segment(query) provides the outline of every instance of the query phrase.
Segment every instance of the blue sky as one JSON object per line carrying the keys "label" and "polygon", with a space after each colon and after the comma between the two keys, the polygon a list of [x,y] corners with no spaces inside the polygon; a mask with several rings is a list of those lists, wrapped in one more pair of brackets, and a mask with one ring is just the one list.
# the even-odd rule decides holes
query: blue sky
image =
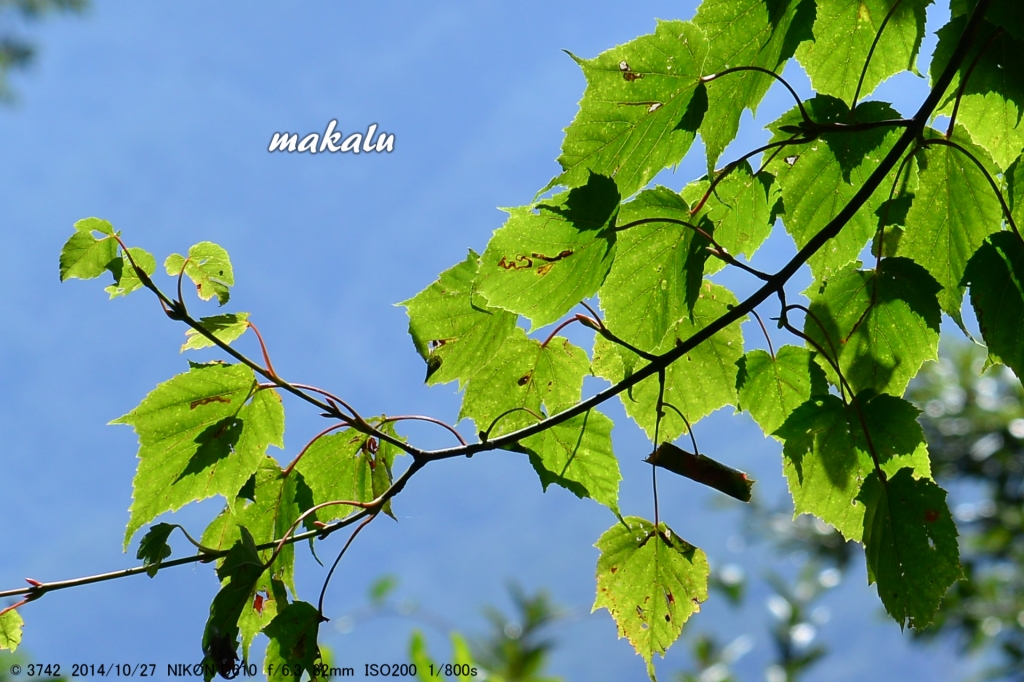
{"label": "blue sky", "polygon": [[[108,303],[99,282],[57,282],[57,255],[75,220],[94,215],[111,220],[127,241],[163,257],[206,239],[228,248],[237,274],[231,309],[249,311],[270,345],[275,367],[287,378],[328,387],[366,413],[424,413],[453,421],[459,404],[454,387],[423,387],[424,368],[407,335],[405,313],[392,305],[415,294],[472,248],[480,251],[504,218],[495,207],[524,205],[556,172],[558,147],[586,84],[564,48],[585,57],[654,29],[654,18],[690,18],[696,3],[344,3],[118,3],[99,0],[85,17],[51,21],[28,31],[41,47],[35,68],[13,79],[18,105],[0,109],[0,220],[8,254],[0,274],[0,427],[2,431],[0,589],[20,586],[24,577],[52,580],[128,567],[135,553],[120,553],[135,466],[135,438],[130,429],[103,425],[132,408],[157,383],[187,368],[178,350],[184,335],[144,293]],[[339,568],[326,602],[328,616],[340,616],[364,604],[366,588],[381,573],[399,577],[401,594],[471,631],[480,627],[483,603],[506,605],[503,586],[509,578],[550,591],[557,602],[589,612],[594,587],[595,539],[615,520],[606,510],[557,488],[544,495],[528,462],[517,454],[495,454],[430,466],[395,503],[400,522],[378,521],[361,536]],[[210,566],[194,566],[56,593],[24,608],[26,652],[42,662],[199,662],[202,630],[217,583]],[[895,624],[880,619],[877,599],[859,567],[828,601],[834,617],[820,635],[832,645],[834,661],[814,679],[853,680],[884,668],[891,679],[944,679],[961,668],[948,649],[911,648]],[[766,553],[726,549],[740,515],[691,483],[669,480],[662,483],[662,518],[719,564],[737,561],[758,577]],[[554,671],[576,681],[644,679],[642,664],[602,611],[558,630]],[[704,449],[754,474],[770,502],[783,493],[777,444],[764,439],[748,419],[718,413],[696,427]],[[273,131],[319,132],[334,118],[346,134],[373,125],[396,136],[391,154],[268,154]],[[342,665],[407,661],[408,621],[375,621],[343,635],[328,622],[323,638]],[[689,630],[716,629],[725,640],[748,632],[760,639],[739,667],[755,680],[771,652],[763,634],[765,593],[755,593],[745,614],[732,612],[720,598],[689,624]],[[648,447],[615,405],[616,445],[623,468],[623,512],[650,516],[649,469],[640,462]],[[287,459],[321,428],[318,416],[288,401]],[[199,533],[221,504],[212,500],[184,509],[173,518]],[[677,190],[704,171],[699,144],[677,172],[659,179]],[[758,128],[792,105],[773,91],[759,121],[732,151],[756,145]],[[306,557],[300,560],[300,597],[314,600],[325,571]],[[760,256],[766,270],[788,257],[793,245],[785,235],[773,237]],[[919,93],[924,82],[907,75],[879,89],[881,99]],[[681,644],[659,668],[667,672],[687,662]],[[409,431],[426,446],[446,444],[435,431]],[[320,552],[331,558],[343,540],[335,534]],[[729,275],[721,280],[742,290],[750,285]],[[239,347],[257,352],[249,337]]]}

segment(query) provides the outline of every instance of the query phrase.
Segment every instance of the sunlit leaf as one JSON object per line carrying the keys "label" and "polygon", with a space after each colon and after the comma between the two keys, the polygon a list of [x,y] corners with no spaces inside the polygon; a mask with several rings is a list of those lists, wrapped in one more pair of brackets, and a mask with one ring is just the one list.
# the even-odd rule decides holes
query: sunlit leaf
{"label": "sunlit leaf", "polygon": [[165,262],[165,268],[168,275],[177,276],[183,272],[194,283],[199,297],[203,300],[211,300],[215,295],[220,305],[224,305],[230,298],[230,287],[234,285],[233,269],[227,251],[218,245],[211,242],[200,242],[189,249],[187,258],[177,254],[169,255]]}
{"label": "sunlit leaf", "polygon": [[590,175],[586,184],[533,206],[510,209],[507,223],[494,233],[481,259],[475,286],[492,306],[518,313],[531,320],[534,330],[556,321],[581,301],[592,296],[605,279],[615,253],[614,221],[618,212],[619,195],[614,183],[602,176]]}
{"label": "sunlit leaf", "polygon": [[595,545],[601,552],[597,566],[597,594],[593,609],[606,608],[616,622],[620,638],[624,636],[648,664],[648,671],[652,670],[652,659],[655,652],[662,655],[678,637],[686,620],[700,609],[700,604],[707,599],[708,562],[703,552],[680,538],[663,523],[656,528],[649,521],[636,517],[626,517],[603,534]]}
{"label": "sunlit leaf", "polygon": [[1024,376],[1024,245],[1018,236],[1009,232],[1002,232],[990,236],[968,263],[964,279],[970,286],[970,296],[984,340],[988,346],[989,356],[993,361],[1004,363],[1015,371],[1018,377]]}
{"label": "sunlit leaf", "polygon": [[156,269],[156,262],[154,256],[143,249],[135,247],[129,247],[126,254],[123,250],[120,260],[116,259],[108,264],[108,268],[114,276],[114,284],[107,286],[104,290],[110,294],[111,299],[129,294],[143,286],[143,281],[139,277],[135,269],[136,265],[148,276],[152,276]]}
{"label": "sunlit leaf", "polygon": [[878,584],[878,593],[887,611],[901,627],[923,628],[931,622],[948,587],[965,576],[960,568],[956,528],[946,502],[946,492],[930,480],[915,478],[911,469],[901,469],[882,484],[873,472],[866,482],[858,501],[868,509],[864,521],[864,542],[869,581]]}
{"label": "sunlit leaf", "polygon": [[[241,336],[249,327],[248,321],[249,313],[232,313],[200,318],[198,324],[223,343],[229,344]],[[181,351],[210,347],[215,345],[212,341],[193,328],[189,328],[186,332],[186,343],[182,345]]]}
{"label": "sunlit leaf", "polygon": [[264,628],[264,632],[270,639],[263,668],[268,680],[296,680],[307,672],[311,681],[325,680],[321,654],[317,641],[320,622],[325,620],[313,605],[303,602],[293,602],[282,609],[271,623]]}
{"label": "sunlit leaf", "polygon": [[[118,243],[114,237],[113,226],[107,221],[96,218],[87,218],[77,221],[74,225],[75,232],[63,246],[60,256],[60,280],[64,281],[71,278],[90,279],[100,276],[117,260]],[[100,233],[99,238],[93,233]]]}

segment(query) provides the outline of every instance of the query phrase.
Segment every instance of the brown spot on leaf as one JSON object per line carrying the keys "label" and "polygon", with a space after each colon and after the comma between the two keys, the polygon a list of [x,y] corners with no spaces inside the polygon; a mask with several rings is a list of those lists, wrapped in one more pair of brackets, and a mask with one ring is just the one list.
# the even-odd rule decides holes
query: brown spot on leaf
{"label": "brown spot on leaf", "polygon": [[538,268],[536,272],[538,276],[542,276],[548,273],[553,267],[553,263],[546,263],[546,264]]}
{"label": "brown spot on leaf", "polygon": [[533,261],[530,257],[523,255],[518,255],[508,260],[503,256],[498,263],[498,266],[506,270],[511,270],[528,269],[533,267]]}
{"label": "brown spot on leaf", "polygon": [[925,513],[925,518],[926,522],[931,523],[935,522],[939,516],[939,511],[932,509],[927,509]]}
{"label": "brown spot on leaf", "polygon": [[231,400],[222,396],[212,396],[200,399],[190,402],[190,409],[195,409],[200,406],[216,402],[230,404]]}
{"label": "brown spot on leaf", "polygon": [[530,380],[532,376],[532,370],[531,370],[517,380],[517,386],[525,386]]}

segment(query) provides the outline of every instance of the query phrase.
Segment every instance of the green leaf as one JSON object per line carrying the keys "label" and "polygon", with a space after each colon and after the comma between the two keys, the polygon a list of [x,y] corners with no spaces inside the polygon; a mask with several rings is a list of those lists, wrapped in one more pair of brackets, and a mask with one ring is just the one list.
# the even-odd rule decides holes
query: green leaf
{"label": "green leaf", "polygon": [[652,658],[655,653],[663,655],[667,649],[678,637],[686,620],[699,609],[699,604],[707,599],[708,563],[703,552],[680,538],[663,523],[656,528],[649,522],[637,517],[626,517],[603,534],[595,545],[601,552],[597,565],[597,595],[592,609],[607,608],[618,627],[619,638],[625,637],[648,664],[648,670],[652,671]]}
{"label": "green leaf", "polygon": [[[689,220],[696,223],[705,219],[713,225],[715,240],[732,255],[744,255],[749,259],[769,236],[776,219],[776,208],[781,198],[779,186],[770,172],[762,171],[755,177],[749,163],[743,162],[734,169],[716,186],[714,191],[697,214]],[[697,206],[711,184],[706,177],[685,187],[682,194],[688,203]],[[727,263],[717,258],[710,258],[704,268],[706,274],[712,274],[724,268]]]}
{"label": "green leaf", "polygon": [[[59,261],[60,267],[60,282],[71,278],[92,279],[103,274],[117,258],[118,245],[112,225],[107,221],[96,218],[87,218],[77,221],[74,225],[75,232],[67,241],[62,248]],[[98,232],[102,236],[98,238],[93,234]]]}
{"label": "green leaf", "polygon": [[794,410],[814,396],[828,394],[828,387],[824,372],[814,361],[815,354],[807,349],[789,345],[781,347],[774,358],[763,350],[750,351],[739,360],[737,382],[740,409],[748,411],[766,434],[773,434],[785,421]]}
{"label": "green leaf", "polygon": [[1010,232],[1001,232],[990,236],[969,262],[966,271],[964,281],[970,285],[970,296],[991,360],[1009,366],[1019,377],[1024,375],[1024,245],[1018,236]]}
{"label": "green leaf", "polygon": [[[264,571],[264,566],[259,557],[252,536],[243,528],[239,539],[229,551],[217,571],[222,587],[211,604],[210,613],[203,636],[204,665],[211,665],[226,678],[238,662],[239,630],[238,623],[244,609],[251,604],[257,585]],[[207,682],[212,679],[213,675],[208,669],[204,674]]]}
{"label": "green leaf", "polygon": [[[664,400],[680,410],[692,424],[723,406],[736,403],[737,362],[743,353],[742,319],[729,325],[667,368]],[[722,286],[705,282],[691,319],[683,318],[675,327],[674,333],[667,337],[657,352],[664,353],[675,347],[676,339],[685,340],[726,313],[737,304],[736,298]],[[628,415],[638,423],[653,441],[659,385],[656,375],[642,381],[620,396]],[[624,363],[637,361],[628,357],[629,352],[599,336],[595,343],[593,373],[617,384],[629,374]],[[661,423],[659,441],[672,441],[686,431],[685,424],[673,409],[667,409]]]}
{"label": "green leaf", "polygon": [[[221,341],[229,344],[241,336],[249,327],[248,321],[249,312],[225,314],[201,318],[197,323]],[[195,329],[189,328],[186,332],[186,343],[182,345],[181,352],[214,346],[214,343]]]}
{"label": "green leaf", "polygon": [[324,674],[321,652],[317,643],[319,624],[325,620],[313,605],[304,602],[294,602],[286,606],[263,631],[270,639],[264,664],[264,672],[269,680],[297,680],[305,673],[309,674],[311,681],[327,679]]}
{"label": "green leaf", "polygon": [[[1024,124],[1020,121],[1024,110],[1024,74],[1019,67],[1020,54],[1024,54],[1024,36],[1002,31],[985,20],[973,40],[973,46],[947,89],[948,96],[934,114],[951,115],[964,77],[971,70],[960,103],[956,121],[970,133],[970,139],[988,151],[1001,169],[1005,170],[1021,153],[1024,143]],[[966,17],[955,17],[944,27],[938,31],[939,40],[931,66],[931,75],[933,83],[945,69],[966,25]],[[960,143],[966,139],[962,134],[953,136]]]}
{"label": "green leaf", "polygon": [[706,90],[699,81],[708,48],[703,31],[689,22],[659,21],[654,34],[642,36],[587,60],[571,55],[582,68],[587,80],[587,87],[577,115],[569,127],[558,160],[565,171],[548,185],[578,186],[586,183],[590,172],[614,178],[622,196],[627,197],[643,187],[663,168],[678,163],[690,148],[707,107]]}
{"label": "green leaf", "polygon": [[459,379],[463,385],[480,367],[484,366],[515,328],[517,316],[504,310],[489,307],[485,299],[476,292],[474,285],[479,266],[479,257],[471,250],[465,261],[442,273],[438,280],[414,297],[399,304],[406,307],[409,318],[409,333],[419,354],[428,365],[426,382],[431,385]]}
{"label": "green leaf", "polygon": [[522,440],[521,445],[528,453],[545,491],[552,482],[582,497],[589,497],[618,513],[618,487],[621,476],[616,458],[612,449],[611,431],[613,426],[612,420],[594,409],[556,425],[543,432]]}
{"label": "green leaf", "polygon": [[134,482],[134,499],[125,538],[125,547],[137,530],[163,512],[175,510],[190,502],[221,494],[232,503],[237,492],[258,467],[269,444],[283,447],[284,412],[279,398],[273,391],[257,389],[253,371],[243,365],[210,364],[197,366],[159,385],[134,410],[110,423],[132,425],[139,438],[139,465]]}
{"label": "green leaf", "polygon": [[665,441],[644,461],[695,481],[744,502],[750,502],[753,482],[744,472],[734,469],[700,453],[692,453]]}
{"label": "green leaf", "polygon": [[[375,490],[374,474],[386,476],[389,482],[393,458],[400,450],[354,429],[346,429],[321,437],[311,443],[302,455],[295,467],[312,491],[314,504],[335,501],[367,502],[373,500],[382,490]],[[335,505],[316,511],[316,519],[322,522],[343,518],[360,509],[350,505]],[[393,436],[394,430],[389,423],[383,427]]]}
{"label": "green leaf", "polygon": [[184,274],[192,280],[196,287],[198,296],[203,300],[209,300],[216,296],[220,305],[224,305],[229,300],[230,294],[229,288],[234,285],[233,269],[227,252],[221,247],[211,242],[200,242],[189,249],[187,258],[177,254],[170,255],[164,263],[168,276],[178,276],[184,269]]}
{"label": "green leaf", "polygon": [[502,417],[488,435],[492,437],[504,434],[534,423],[542,412],[542,406],[547,406],[549,415],[580,401],[584,376],[589,372],[590,365],[586,352],[559,336],[552,338],[546,345],[527,337],[521,329],[516,329],[487,364],[476,373],[466,388],[459,419],[471,418],[481,431],[490,428],[495,419],[507,411],[525,408]]}
{"label": "green leaf", "polygon": [[[599,293],[606,324],[620,338],[643,351],[652,352],[661,346],[666,336],[693,307],[699,297],[709,242],[692,227],[666,221],[680,221],[696,226],[697,221],[690,217],[689,207],[680,195],[664,187],[642,192],[636,199],[623,205],[619,217],[619,224],[624,226],[639,221],[647,221],[619,232],[616,257],[606,280]],[[714,229],[705,223],[706,232]],[[630,364],[635,355],[625,359]]]}
{"label": "green leaf", "polygon": [[[757,66],[782,74],[785,64],[801,41],[811,39],[811,28],[815,14],[814,1],[807,0],[703,0],[692,22],[706,32],[709,49],[708,57],[702,70],[706,73],[720,72],[731,66]],[[762,73],[742,70],[707,83],[708,109],[715,115],[705,117],[700,127],[701,137],[706,147],[709,171],[737,133],[742,112],[746,108],[753,113],[775,80]]]}
{"label": "green leaf", "polygon": [[143,281],[139,278],[132,261],[148,276],[152,276],[156,269],[156,262],[154,256],[143,249],[135,247],[129,247],[127,251],[131,258],[122,250],[121,259],[115,259],[107,265],[114,277],[114,284],[107,286],[104,290],[110,294],[111,299],[121,296],[126,296],[143,286]]}
{"label": "green leaf", "polygon": [[[855,393],[870,387],[880,393],[902,394],[925,361],[937,358],[941,314],[936,298],[939,287],[922,267],[905,258],[888,258],[882,260],[879,274],[872,270],[857,270],[859,263],[846,267],[815,290],[804,293],[811,299],[810,312],[805,321],[804,333],[834,359],[837,352],[839,367]],[[818,359],[834,384],[838,385],[838,378],[829,363],[819,355]]]}
{"label": "green leaf", "polygon": [[[1000,229],[1003,217],[1001,206],[985,176],[969,158],[957,149],[942,145],[932,145],[916,155],[920,166],[918,187],[907,215],[905,231],[899,242],[898,254],[911,258],[926,269],[943,288],[938,297],[942,309],[963,327],[960,311],[965,288],[961,281],[968,261],[988,235]],[[966,143],[967,148],[984,159],[984,152]]]}
{"label": "green leaf", "polygon": [[1006,197],[1010,207],[1013,220],[1018,229],[1024,229],[1024,156],[1017,159],[1006,172],[1005,177],[1007,184]]}
{"label": "green leaf", "polygon": [[436,670],[438,666],[434,662],[427,650],[426,640],[418,629],[414,629],[411,635],[410,642],[410,650],[409,657],[412,664],[416,666],[417,673],[417,678],[422,682],[437,682],[437,677],[430,674],[432,670]]}
{"label": "green leaf", "polygon": [[928,479],[914,479],[911,469],[901,469],[883,485],[873,473],[866,481],[859,500],[868,509],[864,521],[864,543],[870,583],[877,583],[879,595],[887,611],[901,627],[925,628],[931,621],[948,587],[964,577],[959,562],[957,531],[946,502],[946,492]]}
{"label": "green leaf", "polygon": [[[282,539],[303,511],[313,506],[311,496],[302,476],[297,471],[286,476],[274,458],[267,456],[262,459],[255,474],[254,500],[250,502],[236,498],[215,522],[210,524],[202,536],[201,544],[212,549],[219,550],[233,545],[240,536],[240,527],[247,528],[258,545]],[[282,580],[294,594],[294,546],[288,543],[282,549],[266,578],[265,588],[269,589],[269,579]],[[267,562],[273,554],[273,550],[262,550],[261,558]]]}
{"label": "green leaf", "polygon": [[15,608],[5,612],[0,618],[0,650],[7,649],[13,652],[17,649],[22,639],[22,630],[24,622],[19,612]]}
{"label": "green leaf", "polygon": [[[900,128],[878,128],[852,134],[848,132],[825,133],[810,143],[786,147],[768,166],[780,185],[785,209],[783,220],[787,231],[801,249],[850,202],[898,138]],[[826,277],[856,259],[878,227],[877,209],[886,198],[885,192],[875,192],[851,219],[840,233],[808,260],[815,279]],[[901,118],[898,113],[884,102],[864,102],[851,114],[846,103],[829,96],[818,96],[805,102],[805,108],[817,124],[882,121]],[[793,109],[768,127],[775,133],[772,142],[791,139],[793,135],[782,128],[803,123],[799,110]]]}
{"label": "green leaf", "polygon": [[155,577],[163,560],[171,555],[172,551],[166,541],[176,526],[171,524],[160,523],[151,527],[141,541],[135,558],[143,560],[143,565],[147,568],[146,572],[149,577]]}
{"label": "green leaf", "polygon": [[[834,395],[816,397],[796,409],[774,434],[784,441],[783,467],[795,505],[795,516],[806,513],[814,514],[837,529],[849,540],[860,540],[864,527],[864,506],[856,502],[864,481],[874,470],[872,446],[884,473],[892,474],[904,467],[910,467],[917,477],[930,478],[930,462],[923,432],[916,420],[919,410],[900,398],[884,394],[873,396],[869,391],[858,395],[856,403],[846,406]],[[871,440],[865,436],[865,427]]]}
{"label": "green leaf", "polygon": [[[467,671],[472,671],[476,666],[470,647],[464,637],[457,632],[452,632],[450,636],[453,654],[452,659],[453,665],[458,666],[460,670]],[[471,682],[478,677],[476,674],[455,675],[458,682]]]}
{"label": "green leaf", "polygon": [[[851,103],[855,94],[865,62],[883,23],[895,4],[895,0],[816,0],[817,12],[813,28],[814,40],[803,43],[796,51],[797,59],[806,70],[814,89],[821,94],[831,95]],[[872,54],[859,95],[864,99],[883,81],[904,70],[916,71],[915,65],[925,28],[925,10],[932,0],[902,0],[892,13]]]}
{"label": "green leaf", "polygon": [[523,315],[531,320],[534,329],[550,324],[597,291],[609,270],[615,251],[615,219],[618,212],[619,195],[613,181],[591,173],[586,185],[558,195],[547,201],[531,207],[508,209],[509,217],[505,225],[494,233],[481,259],[476,287],[492,306]]}

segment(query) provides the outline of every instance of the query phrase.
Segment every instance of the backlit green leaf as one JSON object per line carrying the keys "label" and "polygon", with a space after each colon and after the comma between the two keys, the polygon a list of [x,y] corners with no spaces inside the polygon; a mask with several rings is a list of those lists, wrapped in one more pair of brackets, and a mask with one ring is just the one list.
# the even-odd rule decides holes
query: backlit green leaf
{"label": "backlit green leaf", "polygon": [[187,503],[220,494],[230,501],[259,465],[268,446],[272,444],[283,447],[284,414],[280,399],[273,391],[257,389],[253,371],[243,365],[212,364],[198,366],[159,385],[132,411],[111,423],[132,425],[139,438],[139,465],[134,482],[134,499],[125,538],[125,546],[139,528],[163,512],[176,510]]}
{"label": "backlit green leaf", "polygon": [[[781,197],[779,186],[770,172],[762,171],[755,177],[748,162],[743,162],[722,179],[697,214],[689,220],[695,223],[710,221],[714,229],[713,235],[716,241],[732,255],[744,255],[749,259],[767,238],[775,222],[777,206]],[[710,185],[710,181],[706,177],[690,184],[681,192],[686,201],[695,206],[701,201]],[[706,274],[712,274],[726,267],[726,262],[713,257],[708,259],[704,269]]]}
{"label": "backlit green leaf", "polygon": [[916,477],[930,477],[930,463],[922,429],[915,419],[920,412],[909,403],[894,396],[883,394],[875,396],[866,391],[858,396],[857,405],[844,406],[841,400],[833,395],[815,397],[795,410],[774,434],[784,441],[784,470],[795,505],[795,515],[814,514],[837,529],[849,540],[860,540],[864,529],[864,505],[856,501],[864,481],[874,470],[872,448],[884,472],[891,475],[903,467],[910,467]]}
{"label": "backlit green leaf", "polygon": [[[897,0],[816,0],[817,12],[813,28],[814,40],[803,43],[795,55],[809,75],[812,85],[817,92],[852,102],[866,60],[878,33]],[[891,15],[872,54],[860,92],[860,98],[866,97],[883,81],[904,70],[916,71],[916,60],[925,28],[925,9],[933,0],[900,0]]]}
{"label": "backlit green leaf", "polygon": [[[202,536],[201,544],[212,549],[221,549],[232,546],[240,536],[240,526],[248,529],[257,545],[275,541],[284,537],[302,512],[312,506],[312,497],[300,473],[294,472],[286,476],[274,458],[264,456],[255,474],[254,501],[236,499],[233,506],[225,510],[218,522],[211,523]],[[270,579],[280,579],[294,594],[294,546],[289,544],[284,546],[264,579],[268,588]],[[267,562],[273,554],[273,550],[262,550],[261,558]]]}
{"label": "backlit green leaf", "polygon": [[[201,318],[198,323],[220,341],[229,344],[241,336],[249,327],[248,321],[249,312],[225,314]],[[186,332],[186,343],[182,345],[181,352],[214,346],[214,343],[195,329],[189,328]]]}
{"label": "backlit green leaf", "polygon": [[581,301],[593,295],[604,280],[615,253],[614,223],[618,211],[619,195],[613,182],[601,176],[591,175],[586,184],[534,206],[509,209],[509,218],[504,226],[495,232],[482,256],[475,286],[491,305],[520,314],[531,320],[534,330],[556,321]]}
{"label": "backlit green leaf", "polygon": [[432,385],[459,379],[462,385],[481,367],[487,362],[516,327],[516,315],[500,309],[488,307],[486,300],[476,292],[474,285],[479,266],[479,257],[471,250],[466,260],[442,273],[437,281],[414,297],[400,304],[406,307],[409,318],[409,331],[418,352],[427,364],[427,383]]}
{"label": "backlit green leaf", "polygon": [[[71,278],[90,279],[100,276],[117,260],[118,243],[114,237],[114,230],[109,222],[96,218],[88,218],[77,221],[74,225],[75,232],[63,246],[60,256],[60,280],[64,281]],[[99,233],[101,237],[96,237],[93,233]]]}
{"label": "backlit green leaf", "polygon": [[[985,176],[969,158],[957,149],[942,145],[933,145],[918,153],[919,181],[912,204],[907,215],[905,231],[899,242],[898,254],[911,258],[926,269],[944,289],[938,294],[942,310],[963,327],[960,311],[965,288],[961,282],[968,261],[988,235],[999,230],[1003,217],[1001,206]],[[984,158],[984,152],[966,143],[971,152]]]}
{"label": "backlit green leaf", "polygon": [[12,609],[0,616],[0,650],[6,649],[12,652],[16,651],[22,639],[22,630],[24,622],[19,612],[15,609]]}
{"label": "backlit green leaf", "polygon": [[[314,504],[337,501],[369,502],[384,490],[375,490],[374,475],[383,476],[390,482],[390,471],[394,456],[400,451],[395,447],[353,429],[346,429],[321,437],[309,445],[295,467],[312,491]],[[334,505],[318,510],[315,518],[322,522],[343,518],[360,509],[351,505]],[[390,425],[385,425],[386,430],[393,436],[394,432]]]}
{"label": "backlit green leaf", "polygon": [[593,609],[607,608],[618,627],[619,638],[625,637],[648,664],[651,672],[654,653],[663,654],[678,637],[686,620],[700,608],[700,603],[707,599],[708,562],[703,552],[680,538],[663,523],[656,528],[649,522],[637,517],[625,517],[624,523],[617,523],[604,533],[595,545],[601,552],[597,565],[597,594]]}
{"label": "backlit green leaf", "polygon": [[1010,232],[1001,232],[990,236],[968,263],[964,281],[970,285],[970,296],[991,360],[1003,363],[1013,369],[1018,377],[1024,376],[1024,245],[1018,236]]}
{"label": "backlit green leaf", "polygon": [[[691,424],[723,406],[736,403],[737,362],[743,354],[742,318],[722,330],[667,368],[664,400],[682,412]],[[675,348],[676,339],[685,340],[727,312],[738,302],[729,291],[719,285],[706,282],[693,311],[692,322],[688,317],[681,320],[659,349],[659,354]],[[654,439],[659,384],[656,374],[619,395],[628,415],[642,427],[649,438]],[[593,365],[595,374],[617,384],[627,375],[623,360],[628,351],[614,345],[602,337],[596,339]],[[666,409],[659,433],[659,441],[672,441],[686,431],[685,424],[673,409]]]}
{"label": "backlit green leaf", "polygon": [[111,299],[121,296],[125,296],[142,287],[143,283],[136,271],[134,266],[140,267],[147,276],[152,276],[156,269],[156,262],[154,256],[143,249],[135,247],[129,247],[127,251],[131,258],[122,251],[121,258],[113,260],[108,266],[114,277],[114,283],[106,287],[105,291],[109,293]]}
{"label": "backlit green leaf", "polygon": [[[883,127],[853,134],[846,132],[825,133],[810,143],[786,147],[768,167],[780,184],[785,210],[783,221],[787,231],[801,249],[848,204],[898,138],[900,129]],[[845,226],[841,232],[810,258],[809,264],[815,277],[826,277],[856,259],[878,227],[877,209],[886,198],[885,192],[875,192]],[[851,117],[847,103],[829,96],[818,96],[804,103],[809,115],[817,124],[883,121],[900,118],[899,114],[884,102],[867,102],[860,105]],[[794,135],[782,130],[781,126],[800,125],[803,119],[795,108],[769,126],[775,133],[772,142],[791,139]]]}
{"label": "backlit green leaf", "polygon": [[[696,302],[700,292],[709,241],[694,230],[699,219],[690,218],[688,205],[680,195],[664,187],[642,192],[636,199],[621,206],[619,223],[623,226],[639,223],[619,233],[616,257],[606,280],[599,293],[606,324],[620,338],[643,351],[652,352],[661,346],[667,334],[690,310]],[[714,229],[705,222],[706,232]],[[635,356],[624,358],[629,364]]]}
{"label": "backlit green leaf", "polygon": [[553,482],[582,498],[589,497],[617,512],[618,508],[618,487],[621,476],[616,458],[612,449],[611,431],[614,424],[609,418],[594,409],[557,425],[541,433],[522,440],[521,445],[527,452],[545,490]]}
{"label": "backlit green leaf", "polygon": [[794,346],[783,346],[774,358],[763,350],[750,351],[739,360],[739,370],[737,381],[740,409],[748,411],[766,434],[773,434],[785,421],[794,410],[812,397],[827,394],[828,388],[824,371],[814,362],[814,353],[806,349]]}
{"label": "backlit green leaf", "polygon": [[931,480],[914,478],[910,469],[901,469],[883,485],[874,473],[866,480],[859,501],[868,510],[864,520],[864,543],[868,569],[869,583],[877,583],[879,595],[888,613],[903,627],[923,628],[931,622],[948,587],[964,577],[959,562],[956,528],[946,502],[946,493]]}
{"label": "backlit green leaf", "polygon": [[[703,69],[705,73],[716,73],[735,66],[758,66],[780,74],[800,42],[811,38],[811,27],[815,14],[814,1],[804,0],[703,0],[692,22],[706,31],[709,53]],[[743,70],[707,83],[708,109],[715,114],[705,117],[700,127],[700,134],[706,146],[709,170],[736,135],[744,108],[754,112],[768,90],[775,82],[769,75]]]}
{"label": "backlit green leaf", "polygon": [[[859,263],[846,267],[815,290],[806,292],[811,300],[810,312],[805,321],[804,332],[834,359],[837,353],[840,368],[855,393],[867,388],[900,396],[926,360],[937,359],[940,313],[937,300],[938,286],[924,269],[906,258],[882,259],[880,271],[856,269]],[[838,385],[838,378],[829,363],[819,356],[818,360],[834,384]]]}
{"label": "backlit green leaf", "polygon": [[221,247],[211,242],[201,242],[189,248],[188,258],[174,253],[165,260],[165,267],[168,275],[177,276],[184,270],[184,274],[195,284],[198,296],[203,300],[209,300],[216,296],[220,305],[224,305],[230,298],[230,287],[234,285],[233,269],[227,252]]}
{"label": "backlit green leaf", "polygon": [[496,418],[509,411],[524,408],[534,414],[521,410],[502,417],[489,434],[491,438],[512,431],[535,422],[542,413],[542,407],[547,407],[548,415],[580,401],[584,376],[589,372],[590,364],[586,352],[561,337],[554,337],[545,345],[527,337],[521,329],[516,329],[491,359],[471,380],[466,388],[459,419],[471,418],[481,431],[489,429]]}
{"label": "backlit green leaf", "polygon": [[655,32],[609,50],[588,61],[572,56],[581,66],[587,79],[587,87],[577,115],[567,130],[559,161],[564,171],[550,185],[578,186],[586,183],[591,172],[614,178],[622,197],[628,197],[644,186],[663,168],[678,163],[690,148],[707,107],[706,89],[699,81],[708,50],[703,31],[689,22],[659,21]]}
{"label": "backlit green leaf", "polygon": [[304,602],[295,602],[287,605],[277,616],[263,631],[270,639],[264,664],[264,672],[269,680],[298,680],[304,673],[308,673],[310,681],[325,680],[321,655],[317,641],[319,625],[324,619],[313,605]]}
{"label": "backlit green leaf", "polygon": [[[970,139],[988,151],[1001,169],[1005,170],[1024,150],[1024,73],[1019,67],[1020,54],[1024,54],[1024,36],[1001,30],[987,21],[982,24],[975,37],[973,46],[947,90],[947,97],[935,113],[950,115],[967,71],[971,70],[957,113],[957,122],[970,133]],[[944,71],[966,25],[966,17],[956,17],[938,32],[939,40],[931,66],[932,82]],[[956,134],[953,138],[961,142],[967,138]],[[1010,10],[1019,14],[1020,9]]]}

